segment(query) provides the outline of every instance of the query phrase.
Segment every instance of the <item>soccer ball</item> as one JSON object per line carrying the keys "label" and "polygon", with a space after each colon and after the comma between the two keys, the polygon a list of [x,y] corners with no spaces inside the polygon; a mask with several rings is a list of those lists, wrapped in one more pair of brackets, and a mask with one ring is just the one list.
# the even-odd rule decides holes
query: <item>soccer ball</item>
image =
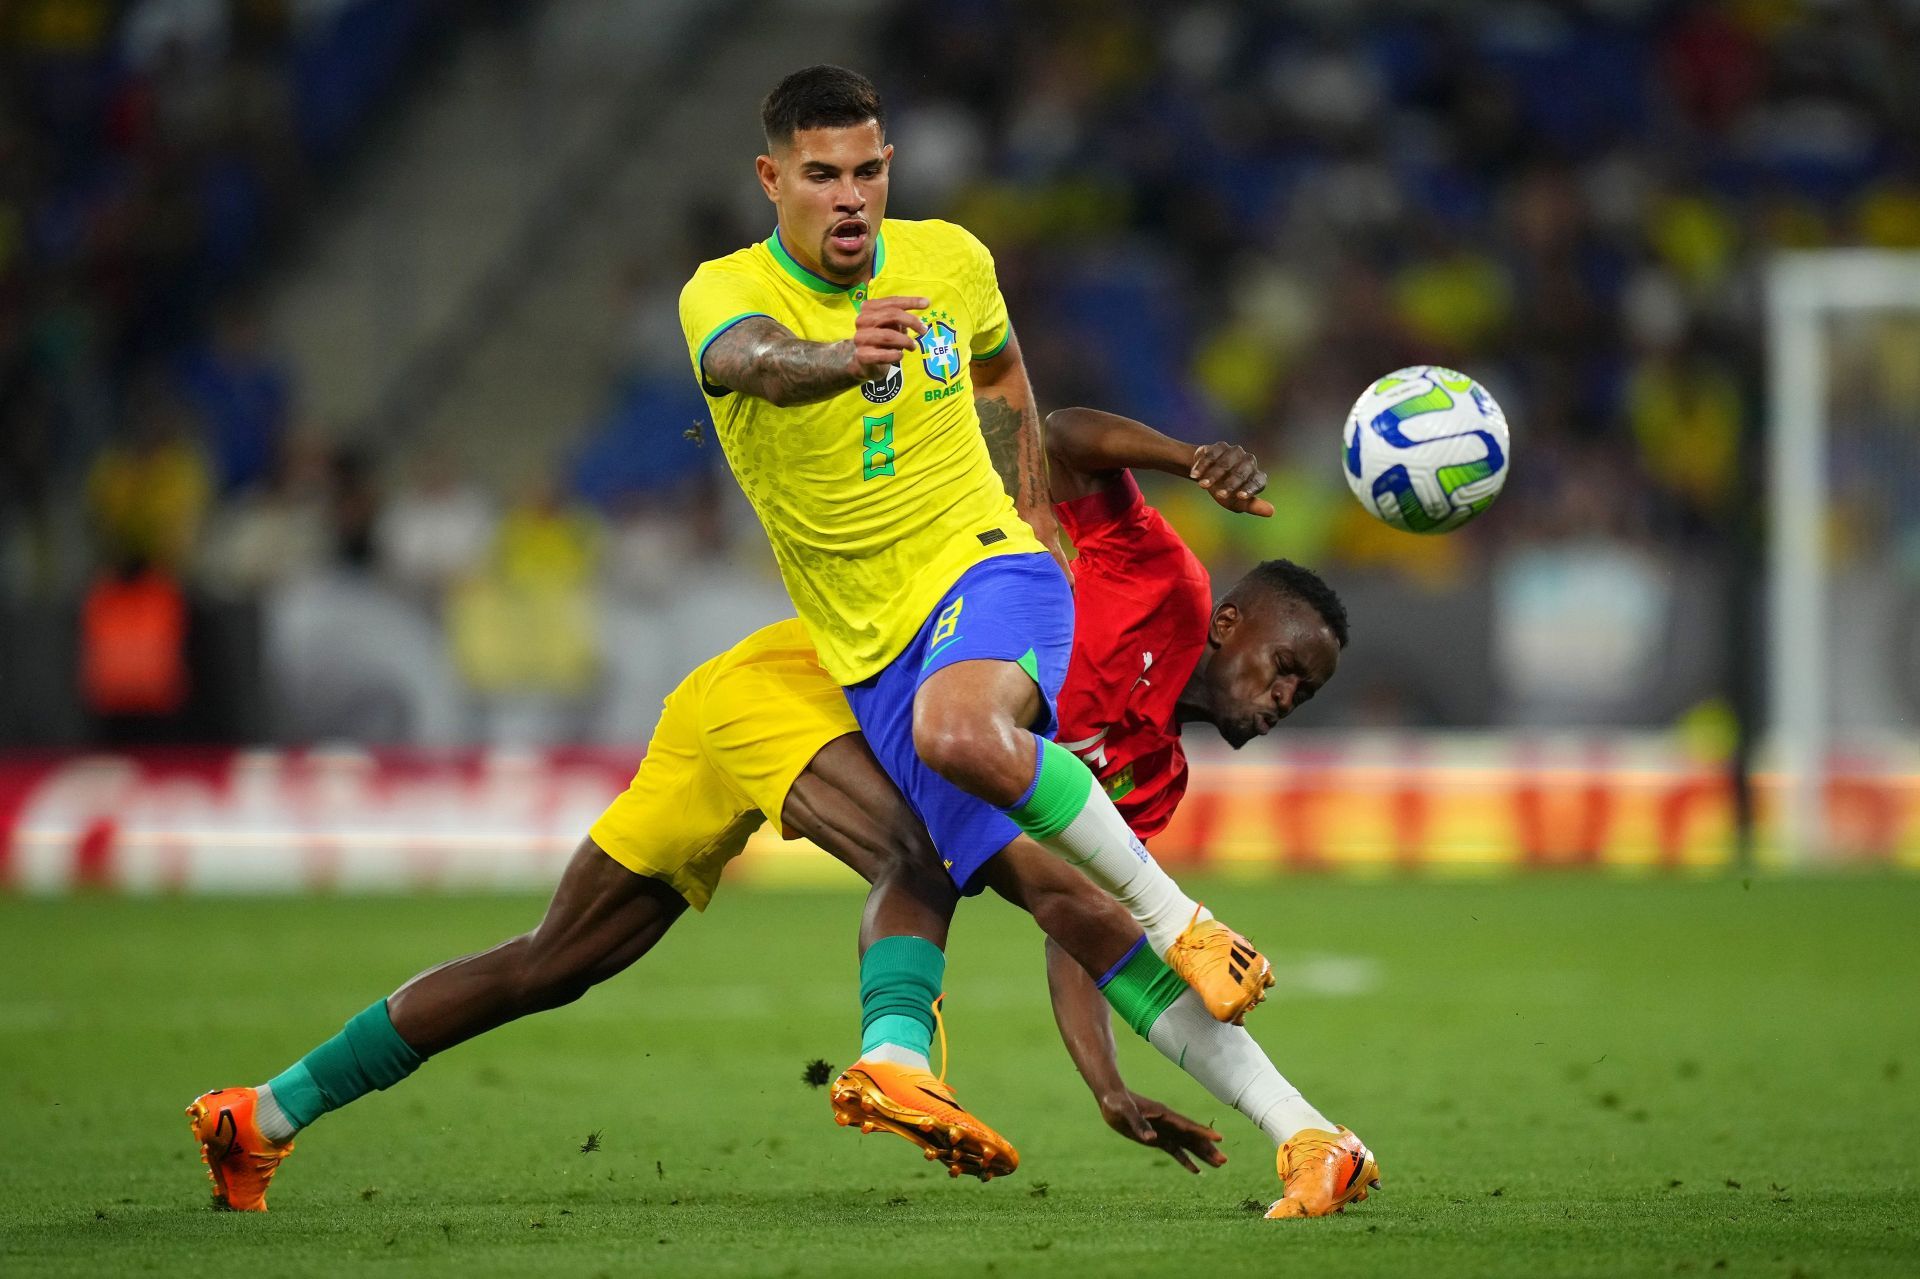
{"label": "soccer ball", "polygon": [[1486,508],[1502,490],[1509,470],[1509,434],[1505,416],[1491,396],[1468,376],[1436,365],[1402,368],[1374,382],[1355,404],[1344,428],[1343,472],[1354,495],[1369,512],[1393,527],[1417,533],[1441,533],[1455,530]]}

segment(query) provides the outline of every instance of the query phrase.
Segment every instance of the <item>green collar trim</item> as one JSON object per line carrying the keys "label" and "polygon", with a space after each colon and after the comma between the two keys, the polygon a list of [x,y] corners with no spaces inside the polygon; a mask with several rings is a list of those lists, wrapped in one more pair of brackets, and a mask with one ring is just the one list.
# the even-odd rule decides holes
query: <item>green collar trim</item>
{"label": "green collar trim", "polygon": [[[866,282],[843,284],[828,280],[804,266],[786,249],[777,228],[765,243],[777,263],[794,279],[812,291],[824,294],[840,294],[863,288]],[[877,231],[872,273],[874,278],[885,268],[886,250],[883,231]]]}

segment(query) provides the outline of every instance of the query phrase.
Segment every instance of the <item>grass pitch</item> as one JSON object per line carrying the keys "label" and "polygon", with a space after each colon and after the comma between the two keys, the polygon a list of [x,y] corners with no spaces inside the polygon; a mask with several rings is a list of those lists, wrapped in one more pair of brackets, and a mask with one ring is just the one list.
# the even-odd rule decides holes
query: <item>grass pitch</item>
{"label": "grass pitch", "polygon": [[1386,1189],[1340,1219],[1275,1224],[1257,1215],[1277,1193],[1270,1154],[1259,1135],[1122,1032],[1133,1084],[1221,1127],[1232,1162],[1199,1178],[1107,1132],[1053,1035],[1037,935],[1027,920],[991,899],[963,906],[951,949],[949,1020],[960,1095],[1020,1145],[1020,1173],[991,1185],[951,1181],[899,1139],[840,1131],[801,1074],[812,1057],[844,1065],[857,1043],[852,894],[725,890],[710,915],[687,919],[655,954],[578,1005],[515,1025],[431,1062],[409,1082],[319,1121],[281,1172],[266,1217],[213,1213],[181,1108],[205,1087],[265,1079],[412,971],[528,926],[540,907],[531,899],[0,900],[0,1274],[407,1274],[1206,1274],[1851,1276],[1920,1274],[1920,880],[1644,882],[1556,878],[1481,884],[1305,882],[1199,885],[1227,918],[1272,949],[1283,985],[1252,1026],[1290,1078],[1380,1154]]}

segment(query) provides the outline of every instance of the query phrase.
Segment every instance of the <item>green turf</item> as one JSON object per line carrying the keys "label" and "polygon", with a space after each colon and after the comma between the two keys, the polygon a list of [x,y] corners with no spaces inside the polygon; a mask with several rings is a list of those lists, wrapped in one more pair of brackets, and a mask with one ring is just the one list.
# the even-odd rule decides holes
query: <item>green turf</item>
{"label": "green turf", "polygon": [[839,1131],[801,1070],[816,1055],[842,1065],[856,1041],[853,895],[728,891],[636,969],[579,1004],[446,1054],[401,1087],[326,1118],[303,1136],[264,1217],[212,1213],[180,1110],[203,1087],[264,1079],[414,969],[524,927],[538,907],[526,899],[0,902],[0,1150],[0,1273],[397,1274],[1051,1274],[1672,1275],[1858,1276],[1920,1273],[1920,880],[1640,882],[1553,879],[1481,884],[1308,882],[1214,886],[1207,898],[1273,952],[1289,985],[1253,1018],[1255,1032],[1309,1097],[1365,1135],[1383,1161],[1387,1189],[1342,1219],[1268,1223],[1251,1210],[1275,1196],[1271,1156],[1257,1135],[1134,1040],[1123,1045],[1135,1084],[1226,1130],[1229,1167],[1197,1178],[1105,1131],[1050,1029],[1037,934],[999,902],[968,903],[951,946],[950,1023],[961,1095],[1020,1143],[1020,1173],[989,1185],[951,1182],[898,1139]]}

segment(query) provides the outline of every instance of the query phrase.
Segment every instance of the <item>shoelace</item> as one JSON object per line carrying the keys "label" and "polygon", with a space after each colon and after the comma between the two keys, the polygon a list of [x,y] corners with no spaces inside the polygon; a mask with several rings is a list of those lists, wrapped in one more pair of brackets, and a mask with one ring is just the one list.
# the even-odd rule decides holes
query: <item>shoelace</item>
{"label": "shoelace", "polygon": [[[1228,974],[1237,982],[1241,981],[1245,969],[1235,964],[1243,948],[1248,957],[1246,962],[1250,964],[1255,953],[1250,943],[1228,931],[1233,940],[1230,944],[1228,962],[1231,966]],[[1186,936],[1200,921],[1201,911],[1205,909],[1203,903],[1196,903],[1195,911],[1176,946],[1181,944]]]}
{"label": "shoelace", "polygon": [[935,1019],[940,1048],[941,1067],[937,1079],[945,1087],[948,1062],[948,1044],[942,1008],[944,992],[934,999],[931,1006]]}

